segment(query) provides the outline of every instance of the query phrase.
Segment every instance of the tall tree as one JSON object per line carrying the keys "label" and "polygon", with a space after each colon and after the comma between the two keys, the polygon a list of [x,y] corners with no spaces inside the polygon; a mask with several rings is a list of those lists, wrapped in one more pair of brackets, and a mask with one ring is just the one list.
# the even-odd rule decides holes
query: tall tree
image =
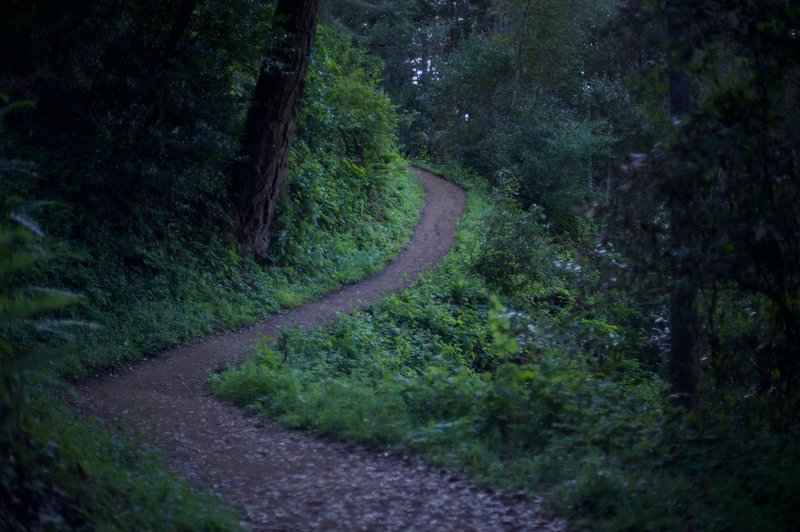
{"label": "tall tree", "polygon": [[180,39],[185,32],[189,24],[191,17],[197,6],[198,0],[181,0],[165,46],[165,59],[171,58],[174,53]]}
{"label": "tall tree", "polygon": [[[691,251],[692,228],[691,211],[693,207],[694,176],[688,171],[686,161],[681,161],[676,164],[670,183],[670,261],[671,279],[670,298],[671,320],[671,343],[669,369],[671,383],[676,403],[685,406],[692,406],[696,400],[698,380],[698,358],[696,350],[697,322],[697,288],[692,278]],[[691,61],[693,48],[683,42],[684,29],[690,19],[688,11],[676,0],[666,2],[667,31],[672,50],[668,68],[669,90],[669,112],[672,123],[679,125],[685,121],[691,110],[691,88],[687,71]]]}
{"label": "tall tree", "polygon": [[310,51],[315,33],[320,0],[279,0],[276,6],[277,31],[274,48],[263,63],[245,123],[245,134],[240,153],[234,168],[231,190],[236,226],[235,231],[243,253],[262,261],[266,258],[270,239],[269,231],[275,212],[277,202],[286,174],[289,152],[298,120],[303,84],[306,74]]}

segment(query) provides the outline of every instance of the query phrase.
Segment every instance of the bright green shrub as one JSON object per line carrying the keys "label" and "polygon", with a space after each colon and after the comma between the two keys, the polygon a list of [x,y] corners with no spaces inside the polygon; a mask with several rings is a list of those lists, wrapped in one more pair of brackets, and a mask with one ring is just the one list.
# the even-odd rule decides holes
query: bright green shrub
{"label": "bright green shrub", "polygon": [[[37,204],[3,194],[0,203],[0,520],[3,528],[24,530],[45,529],[236,529],[238,524],[234,516],[213,497],[193,492],[170,476],[157,456],[143,453],[132,443],[115,440],[96,422],[79,419],[77,414],[58,399],[70,392],[53,379],[41,377],[40,366],[65,354],[76,333],[85,334],[90,324],[57,318],[58,312],[80,300],[77,295],[60,290],[26,286],[36,276],[35,270],[57,255],[30,212]],[[36,177],[33,165],[15,160],[0,159],[0,188],[7,190],[5,178],[14,172]],[[0,119],[9,108],[0,109]]]}
{"label": "bright green shrub", "polygon": [[[198,3],[185,38],[174,55],[154,73],[147,68],[160,60],[169,14],[148,0],[115,7],[106,2],[73,7],[45,1],[49,8],[33,14],[23,1],[8,5],[27,16],[2,20],[3,36],[51,31],[65,39],[64,55],[52,56],[51,75],[61,83],[33,87],[42,98],[38,112],[13,125],[14,139],[2,138],[0,155],[14,153],[24,135],[26,154],[39,163],[42,180],[16,178],[2,181],[3,199],[24,197],[34,192],[59,200],[42,225],[64,241],[64,260],[25,270],[25,281],[83,292],[83,305],[58,310],[58,317],[95,322],[97,329],[79,333],[74,350],[50,367],[50,373],[77,380],[124,365],[206,334],[250,324],[280,307],[292,306],[379,271],[410,239],[424,202],[422,187],[409,174],[394,145],[395,111],[378,86],[378,68],[343,37],[326,30],[320,32],[304,101],[299,137],[292,150],[287,190],[280,208],[272,265],[265,267],[239,257],[228,228],[226,171],[233,157],[246,103],[264,38],[269,36],[270,19],[263,9],[241,2]],[[114,439],[91,420],[81,420],[54,396],[52,379],[25,394],[10,387],[6,371],[15,356],[3,342],[0,439],[0,489],[4,503],[18,495],[22,511],[38,515],[0,516],[0,522],[21,526],[50,519],[54,528],[106,527],[117,529],[236,529],[236,518],[210,497],[193,493],[166,474],[159,458],[135,451],[136,444]],[[289,377],[265,374],[254,380],[252,387],[291,393],[299,389]],[[40,340],[32,331],[2,323],[0,328],[26,349],[38,347]],[[49,50],[37,42],[9,67],[25,69]],[[74,7],[79,28],[50,27],[53,18]],[[0,238],[5,247],[12,240],[38,248],[36,238],[8,233],[3,225]],[[11,396],[17,401],[17,426],[9,424]],[[20,278],[1,278],[0,289],[19,285]],[[52,294],[30,304],[56,301]],[[236,47],[249,39],[245,51]],[[0,259],[10,260],[4,247]],[[2,306],[14,307],[10,297]]]}
{"label": "bright green shrub", "polygon": [[30,529],[39,526],[47,529],[188,530],[237,530],[239,526],[236,514],[223,506],[216,497],[191,490],[168,474],[163,458],[157,454],[143,452],[137,443],[111,436],[98,422],[79,418],[75,411],[53,397],[51,384],[32,383],[27,389],[25,401],[19,413],[19,422],[13,426],[3,423],[0,427],[0,491],[3,495],[0,505],[0,517],[5,525],[13,528]]}
{"label": "bright green shrub", "polygon": [[[553,508],[569,516],[575,528],[645,529],[785,527],[797,494],[792,458],[798,450],[790,435],[769,431],[759,435],[744,427],[701,426],[677,415],[668,404],[665,382],[638,360],[643,341],[641,334],[626,332],[621,325],[640,327],[630,315],[641,312],[620,294],[591,294],[581,285],[601,282],[598,273],[608,259],[591,259],[546,237],[549,229],[537,220],[519,226],[540,240],[545,250],[504,250],[501,243],[514,241],[514,223],[507,221],[496,234],[482,235],[488,216],[504,216],[473,192],[452,254],[408,290],[388,297],[362,312],[342,317],[326,329],[285,333],[274,348],[261,347],[245,365],[212,378],[214,393],[292,426],[379,446],[417,451],[432,462],[469,473],[475,480],[536,495],[546,493]],[[487,269],[489,252],[532,257],[530,266],[520,259],[505,272],[512,277],[521,269],[523,282],[499,278],[501,259],[490,274]],[[763,496],[750,494],[770,476],[776,484]],[[487,296],[496,287],[509,287],[504,299]],[[788,461],[785,471],[776,467],[783,455]]]}

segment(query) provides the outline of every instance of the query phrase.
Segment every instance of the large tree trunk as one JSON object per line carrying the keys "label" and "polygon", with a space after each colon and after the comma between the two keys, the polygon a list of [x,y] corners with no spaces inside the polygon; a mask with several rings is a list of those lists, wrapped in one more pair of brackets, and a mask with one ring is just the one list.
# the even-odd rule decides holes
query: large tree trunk
{"label": "large tree trunk", "polygon": [[[692,239],[691,212],[694,195],[693,175],[689,172],[684,161],[679,161],[670,180],[670,253],[671,287],[670,299],[671,315],[671,346],[669,370],[674,403],[686,407],[692,407],[696,402],[699,372],[696,339],[698,331],[697,306],[697,288],[693,278],[691,255],[693,250]],[[681,42],[684,27],[689,21],[680,0],[673,0],[667,3],[667,22],[672,51],[669,66],[669,101],[671,120],[678,125],[691,111],[691,88],[687,72],[692,54],[692,49]]]}
{"label": "large tree trunk", "polygon": [[198,4],[198,0],[181,0],[176,13],[171,30],[166,43],[164,57],[166,62],[172,57],[176,50],[178,43],[188,27],[192,15]]}
{"label": "large tree trunk", "polygon": [[278,27],[275,32],[279,42],[262,66],[251,105],[247,113],[244,139],[234,171],[231,190],[236,226],[235,231],[243,253],[262,262],[266,257],[269,241],[269,230],[274,217],[276,204],[286,175],[289,151],[294,135],[298,118],[303,84],[315,31],[320,0],[279,0],[276,7]]}

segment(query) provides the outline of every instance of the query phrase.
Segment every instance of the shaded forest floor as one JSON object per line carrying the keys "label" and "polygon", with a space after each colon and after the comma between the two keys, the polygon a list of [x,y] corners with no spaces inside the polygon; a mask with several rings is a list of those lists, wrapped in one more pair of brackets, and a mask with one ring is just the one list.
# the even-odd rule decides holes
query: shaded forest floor
{"label": "shaded forest floor", "polygon": [[426,207],[410,243],[390,266],[377,275],[291,311],[280,313],[253,327],[170,351],[162,357],[142,362],[129,371],[84,383],[79,389],[94,410],[107,420],[118,419],[151,435],[153,444],[166,450],[173,469],[199,487],[209,488],[243,511],[243,522],[247,527],[282,529],[372,529],[376,528],[495,529],[562,529],[565,523],[545,515],[538,500],[508,497],[473,487],[469,483],[414,459],[371,451],[283,429],[273,423],[243,415],[239,410],[209,397],[203,386],[209,373],[242,362],[253,346],[264,338],[275,338],[283,327],[309,328],[330,322],[338,313],[362,306],[410,284],[423,271],[437,264],[449,251],[466,201],[462,189],[420,169],[414,171],[426,190]]}

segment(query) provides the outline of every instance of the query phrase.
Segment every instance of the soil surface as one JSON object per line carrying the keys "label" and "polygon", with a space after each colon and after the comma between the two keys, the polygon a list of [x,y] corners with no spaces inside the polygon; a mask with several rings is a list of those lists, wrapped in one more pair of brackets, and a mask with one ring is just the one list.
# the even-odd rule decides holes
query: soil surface
{"label": "soil surface", "polygon": [[424,184],[427,203],[410,243],[387,268],[376,276],[289,311],[281,312],[250,328],[174,349],[157,358],[142,361],[129,370],[84,383],[77,388],[93,411],[103,418],[146,433],[152,444],[166,452],[172,470],[198,488],[211,490],[242,512],[242,525],[257,530],[562,530],[565,522],[544,513],[540,501],[506,495],[476,487],[465,480],[413,458],[375,451],[284,428],[264,418],[244,415],[239,409],[207,395],[203,387],[210,372],[231,364],[242,363],[252,346],[266,336],[276,337],[281,327],[312,327],[332,321],[337,313],[357,308],[410,284],[421,272],[437,264],[450,250],[465,203],[465,193],[458,187],[426,171],[414,168],[410,171]]}

